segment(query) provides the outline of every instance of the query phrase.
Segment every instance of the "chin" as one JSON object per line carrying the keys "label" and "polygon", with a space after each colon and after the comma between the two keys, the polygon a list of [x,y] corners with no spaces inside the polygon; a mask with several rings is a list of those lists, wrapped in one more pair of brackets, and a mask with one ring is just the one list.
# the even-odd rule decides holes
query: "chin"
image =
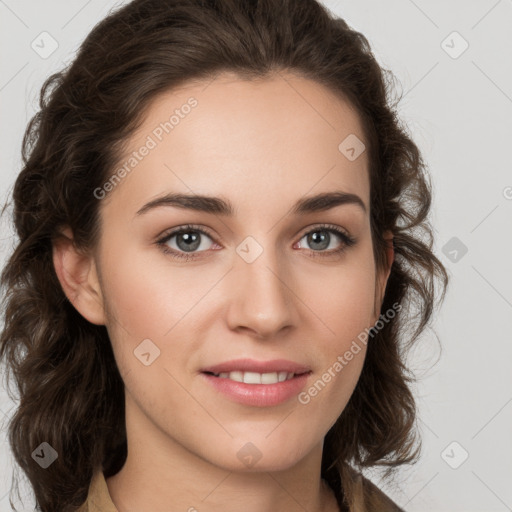
{"label": "chin", "polygon": [[299,463],[303,459],[306,454],[304,451],[304,443],[299,440],[295,446],[289,446],[286,450],[282,447],[278,450],[267,441],[262,443],[247,441],[237,444],[233,449],[234,453],[234,457],[226,457],[226,453],[233,453],[231,448],[227,449],[223,454],[218,457],[208,457],[211,463],[226,470],[241,473],[266,472],[285,471]]}

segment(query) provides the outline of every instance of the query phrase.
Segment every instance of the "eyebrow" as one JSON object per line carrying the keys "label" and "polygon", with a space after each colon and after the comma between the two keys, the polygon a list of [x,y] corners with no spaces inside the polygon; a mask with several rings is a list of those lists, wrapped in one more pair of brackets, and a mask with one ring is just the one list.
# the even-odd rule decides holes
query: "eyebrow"
{"label": "eyebrow", "polygon": [[[199,195],[191,195],[174,193],[170,193],[154,199],[144,205],[137,211],[136,216],[141,215],[149,211],[159,207],[170,206],[218,215],[229,216],[234,216],[235,209],[229,201],[218,197]],[[366,214],[367,210],[365,205],[360,197],[354,194],[339,191],[316,194],[315,195],[300,199],[294,205],[291,211],[292,215],[303,215],[311,213],[325,211],[341,205],[347,205],[351,204],[360,207]]]}

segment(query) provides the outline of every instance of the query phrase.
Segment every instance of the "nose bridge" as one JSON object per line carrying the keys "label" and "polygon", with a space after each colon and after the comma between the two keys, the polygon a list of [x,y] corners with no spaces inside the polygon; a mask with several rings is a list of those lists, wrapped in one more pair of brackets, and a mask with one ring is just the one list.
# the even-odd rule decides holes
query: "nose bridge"
{"label": "nose bridge", "polygon": [[286,260],[278,254],[278,249],[270,242],[271,236],[265,236],[265,242],[261,243],[252,237],[248,237],[237,247],[233,275],[230,311],[230,321],[231,327],[246,327],[256,332],[261,336],[271,336],[286,326],[293,325],[298,317],[295,309],[296,305],[293,296],[291,283],[287,283]]}

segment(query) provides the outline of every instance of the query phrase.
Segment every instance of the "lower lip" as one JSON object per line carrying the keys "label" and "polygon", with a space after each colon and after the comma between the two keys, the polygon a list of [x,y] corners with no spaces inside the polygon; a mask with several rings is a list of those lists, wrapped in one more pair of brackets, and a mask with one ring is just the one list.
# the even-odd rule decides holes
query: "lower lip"
{"label": "lower lip", "polygon": [[274,406],[282,403],[297,395],[305,386],[307,379],[311,372],[296,376],[289,380],[272,384],[250,384],[234,381],[228,378],[215,377],[214,375],[204,373],[200,373],[211,385],[237,403],[258,407],[265,407]]}

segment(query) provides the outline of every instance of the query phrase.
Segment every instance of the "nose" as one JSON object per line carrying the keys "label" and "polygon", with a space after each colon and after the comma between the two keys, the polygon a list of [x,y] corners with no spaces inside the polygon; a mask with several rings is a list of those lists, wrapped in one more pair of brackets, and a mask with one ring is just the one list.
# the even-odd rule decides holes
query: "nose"
{"label": "nose", "polygon": [[293,291],[293,279],[290,272],[285,270],[283,265],[279,265],[274,251],[267,249],[254,261],[249,263],[237,255],[235,261],[234,267],[230,273],[228,294],[229,298],[228,323],[231,330],[248,331],[257,338],[274,338],[283,330],[297,325],[299,317],[297,306],[297,298]]}

